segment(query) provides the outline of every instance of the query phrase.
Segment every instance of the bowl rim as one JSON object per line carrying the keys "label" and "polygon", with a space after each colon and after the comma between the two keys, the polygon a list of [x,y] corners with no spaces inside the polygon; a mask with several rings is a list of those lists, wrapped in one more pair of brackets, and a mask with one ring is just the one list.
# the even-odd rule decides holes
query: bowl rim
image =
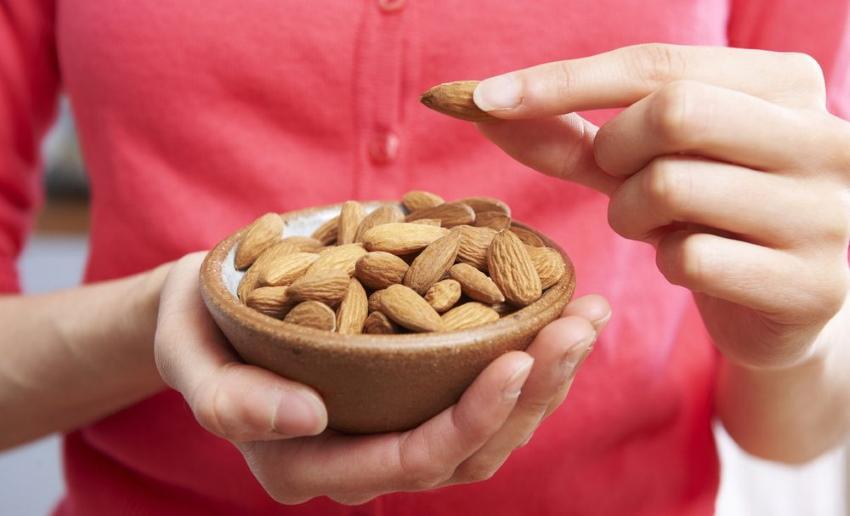
{"label": "bowl rim", "polygon": [[[219,242],[207,253],[200,270],[200,287],[205,303],[213,303],[230,318],[237,319],[240,324],[260,333],[276,336],[283,331],[303,345],[318,348],[338,348],[342,346],[368,352],[396,352],[407,353],[470,346],[505,335],[530,332],[539,324],[538,315],[557,305],[565,306],[575,291],[575,272],[573,263],[561,247],[541,232],[523,223],[512,219],[512,223],[537,235],[550,247],[560,252],[567,269],[561,280],[550,288],[536,301],[496,321],[472,328],[447,332],[430,332],[386,335],[374,334],[341,334],[292,324],[263,314],[248,307],[229,291],[223,280],[222,265],[232,247],[237,243],[248,226],[242,227]],[[287,220],[313,212],[330,210],[341,207],[342,202],[279,213],[286,227]],[[398,201],[359,201],[363,204],[394,204],[399,205]]]}

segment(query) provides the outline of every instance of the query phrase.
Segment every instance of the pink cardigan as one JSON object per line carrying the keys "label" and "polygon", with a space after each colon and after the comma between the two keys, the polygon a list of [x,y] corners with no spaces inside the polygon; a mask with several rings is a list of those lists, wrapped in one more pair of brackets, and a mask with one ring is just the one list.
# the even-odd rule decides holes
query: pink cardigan
{"label": "pink cardigan", "polygon": [[68,435],[64,444],[68,494],[57,509],[59,515],[126,514],[460,515],[563,514],[712,515],[719,470],[710,427],[716,358],[687,291],[668,285],[657,271],[650,247],[618,238],[606,225],[606,198],[582,188],[539,175],[511,161],[467,124],[438,115],[416,104],[419,92],[440,81],[481,77],[536,63],[585,55],[640,42],[729,45],[800,51],[814,55],[826,70],[833,112],[850,114],[850,10],[846,1],[768,0],[535,0],[530,2],[435,0],[219,0],[167,2],[156,0],[5,0],[0,11],[0,287],[16,290],[15,263],[40,197],[37,152],[39,140],[52,119],[57,92],[62,88],[71,99],[93,188],[93,215],[88,281],[124,276],[209,246],[262,211],[281,211],[351,198],[392,198],[413,187],[426,188],[449,198],[476,194],[500,196],[512,205],[516,217],[553,235],[575,259],[580,293],[599,292],[610,298],[616,316],[578,377],[568,400],[490,481],[418,494],[393,494],[353,509],[321,499],[296,507],[277,506],[262,490],[233,446],[202,431],[179,395],[169,390]]}

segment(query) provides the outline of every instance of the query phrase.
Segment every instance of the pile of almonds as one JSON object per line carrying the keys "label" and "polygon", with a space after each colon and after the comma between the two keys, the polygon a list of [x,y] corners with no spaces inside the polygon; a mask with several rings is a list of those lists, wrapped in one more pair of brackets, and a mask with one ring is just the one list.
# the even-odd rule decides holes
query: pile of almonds
{"label": "pile of almonds", "polygon": [[238,297],[246,305],[266,315],[295,324],[346,334],[382,334],[451,331],[469,328],[491,322],[540,298],[544,290],[558,283],[567,270],[559,252],[547,247],[535,233],[512,225],[508,205],[494,198],[474,197],[448,203],[434,193],[412,190],[401,199],[407,215],[395,204],[382,205],[367,215],[358,201],[344,202],[339,214],[322,225],[309,237],[283,236],[284,224],[279,214],[267,213],[252,223],[235,249],[235,267],[246,271],[238,287]]}

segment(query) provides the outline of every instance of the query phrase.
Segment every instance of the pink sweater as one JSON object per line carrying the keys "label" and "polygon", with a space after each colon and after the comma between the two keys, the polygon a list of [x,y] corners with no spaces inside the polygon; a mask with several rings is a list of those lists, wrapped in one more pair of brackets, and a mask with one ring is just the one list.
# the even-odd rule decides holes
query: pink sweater
{"label": "pink sweater", "polygon": [[[606,199],[585,189],[536,174],[511,161],[467,124],[438,115],[416,104],[418,94],[433,83],[480,77],[546,61],[582,56],[640,42],[729,45],[800,51],[815,55],[826,71],[833,111],[850,114],[850,7],[842,0],[598,0],[470,1],[448,0],[220,0],[165,2],[157,0],[5,0],[0,11],[0,287],[16,290],[15,263],[40,198],[37,152],[39,140],[52,117],[57,93],[62,88],[71,99],[93,188],[93,215],[88,281],[124,276],[210,246],[263,211],[281,211],[353,198],[392,198],[415,186],[448,196],[495,195],[512,204],[516,217],[553,235],[575,259],[580,293],[598,292],[610,298],[616,316],[578,377],[568,400],[490,481],[418,494],[393,494],[353,509],[321,499],[296,507],[278,506],[264,493],[233,446],[202,431],[179,395],[169,390],[68,435],[64,443],[68,493],[56,511],[60,515],[139,514],[448,515],[573,514],[710,515],[713,509],[719,471],[710,427],[716,358],[687,291],[668,285],[656,270],[651,248],[619,238],[606,225]],[[590,116],[601,123],[605,113]]]}

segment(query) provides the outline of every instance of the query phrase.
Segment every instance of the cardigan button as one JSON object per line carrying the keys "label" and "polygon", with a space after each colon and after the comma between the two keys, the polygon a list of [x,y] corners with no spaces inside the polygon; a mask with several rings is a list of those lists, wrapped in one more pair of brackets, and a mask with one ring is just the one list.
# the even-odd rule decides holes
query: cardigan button
{"label": "cardigan button", "polygon": [[387,164],[395,160],[398,155],[400,141],[398,135],[391,131],[383,131],[376,133],[369,144],[368,150],[371,160],[376,164],[382,165]]}
{"label": "cardigan button", "polygon": [[403,8],[405,4],[405,0],[377,0],[378,7],[384,12],[387,13],[397,11]]}

